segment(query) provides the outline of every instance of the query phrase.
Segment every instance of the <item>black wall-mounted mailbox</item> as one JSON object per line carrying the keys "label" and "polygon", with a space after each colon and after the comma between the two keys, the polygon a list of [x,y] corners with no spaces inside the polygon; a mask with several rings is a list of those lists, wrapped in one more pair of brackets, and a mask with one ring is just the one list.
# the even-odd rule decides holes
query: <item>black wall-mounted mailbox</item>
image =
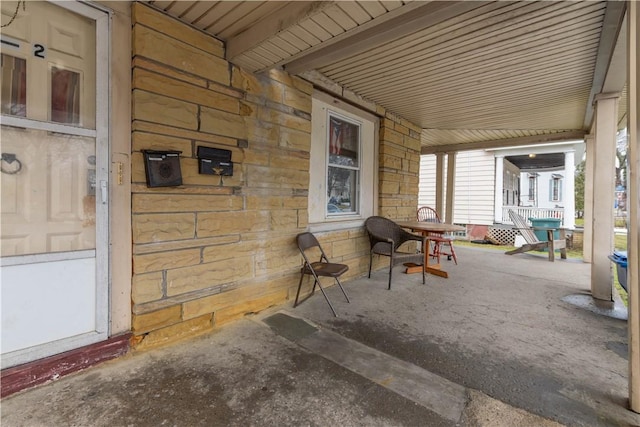
{"label": "black wall-mounted mailbox", "polygon": [[145,164],[146,179],[148,187],[158,187],[177,186],[182,185],[182,179],[179,156],[182,151],[168,151],[142,150],[144,156]]}
{"label": "black wall-mounted mailbox", "polygon": [[233,176],[233,163],[230,158],[232,154],[230,150],[219,149],[199,146],[197,149],[197,156],[199,160],[199,173],[202,174],[218,175],[223,176]]}

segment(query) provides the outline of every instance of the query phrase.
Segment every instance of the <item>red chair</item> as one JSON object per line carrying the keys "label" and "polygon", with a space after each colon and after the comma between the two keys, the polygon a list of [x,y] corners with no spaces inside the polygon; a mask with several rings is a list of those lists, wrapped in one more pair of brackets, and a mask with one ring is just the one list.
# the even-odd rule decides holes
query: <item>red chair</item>
{"label": "red chair", "polygon": [[[457,259],[454,248],[452,243],[453,239],[449,237],[447,237],[440,233],[429,233],[429,240],[434,243],[430,256],[436,258],[439,264],[441,255],[446,255],[448,260],[452,258],[457,265]],[[417,211],[417,220],[420,221],[441,223],[442,222],[437,212],[432,207],[420,207]],[[447,245],[450,247],[448,252],[443,251],[443,246]]]}

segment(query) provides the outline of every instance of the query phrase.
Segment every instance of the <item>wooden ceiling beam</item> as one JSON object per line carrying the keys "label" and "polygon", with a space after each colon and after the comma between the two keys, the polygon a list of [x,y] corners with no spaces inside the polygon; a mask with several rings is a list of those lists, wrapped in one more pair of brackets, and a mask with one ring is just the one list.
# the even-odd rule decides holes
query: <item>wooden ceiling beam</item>
{"label": "wooden ceiling beam", "polygon": [[280,9],[261,20],[244,31],[226,41],[226,59],[233,62],[233,59],[256,47],[265,41],[305,19],[333,5],[334,1],[292,1],[285,7]]}
{"label": "wooden ceiling beam", "polygon": [[411,2],[380,17],[357,27],[287,60],[282,64],[287,72],[294,75],[307,71],[320,68],[326,65],[364,51],[381,44],[403,37],[416,31],[434,25],[461,14],[483,6],[489,2],[477,1],[472,2],[460,1],[435,1],[431,2]]}
{"label": "wooden ceiling beam", "polygon": [[607,74],[613,65],[622,69],[626,70],[626,61],[620,68],[620,64],[612,64],[612,60],[616,46],[618,42],[626,9],[626,2],[622,2],[608,1],[604,18],[594,72],[593,76],[591,92],[587,103],[583,125],[585,129],[590,129],[594,114],[593,103],[597,94],[603,92],[605,81]]}
{"label": "wooden ceiling beam", "polygon": [[557,141],[566,141],[583,139],[586,134],[584,130],[576,130],[551,134],[537,135],[522,137],[482,141],[457,144],[453,144],[429,146],[423,146],[421,150],[421,154],[430,154],[477,150],[490,149],[504,147],[513,147],[527,145],[547,143]]}

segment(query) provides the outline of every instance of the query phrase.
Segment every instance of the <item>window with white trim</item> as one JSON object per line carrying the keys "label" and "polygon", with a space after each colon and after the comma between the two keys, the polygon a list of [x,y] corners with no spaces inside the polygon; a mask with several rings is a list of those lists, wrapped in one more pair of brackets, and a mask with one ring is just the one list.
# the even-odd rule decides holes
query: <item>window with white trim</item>
{"label": "window with white trim", "polygon": [[360,162],[359,161],[361,126],[360,122],[354,122],[345,117],[339,115],[335,112],[329,110],[329,123],[327,173],[327,216],[333,216],[337,215],[359,213]]}
{"label": "window with white trim", "polygon": [[309,220],[313,228],[314,224],[327,224],[344,223],[351,226],[354,221],[361,221],[375,213],[376,185],[377,133],[378,119],[373,115],[358,109],[338,99],[320,92],[315,92],[312,101],[312,137],[310,157]]}
{"label": "window with white trim", "polygon": [[536,196],[537,190],[536,192],[537,182],[537,174],[529,174],[528,179],[529,186],[528,187],[528,200],[530,201],[534,201],[536,200]]}
{"label": "window with white trim", "polygon": [[562,176],[557,174],[553,174],[550,183],[550,201],[558,202],[562,200],[561,188],[562,186]]}

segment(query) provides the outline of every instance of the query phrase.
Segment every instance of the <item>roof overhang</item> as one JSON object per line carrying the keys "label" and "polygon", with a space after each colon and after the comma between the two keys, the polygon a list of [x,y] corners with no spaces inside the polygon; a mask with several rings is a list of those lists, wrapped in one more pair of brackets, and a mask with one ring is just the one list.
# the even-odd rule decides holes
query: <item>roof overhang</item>
{"label": "roof overhang", "polygon": [[259,72],[278,67],[326,87],[335,86],[340,94],[352,94],[364,104],[379,106],[410,121],[423,129],[421,140],[423,153],[432,153],[540,143],[581,138],[591,130],[594,96],[602,92],[621,92],[619,127],[626,124],[626,57],[624,20],[627,2],[605,1],[575,2],[571,1],[537,2],[432,1],[426,2],[400,0],[392,2],[346,1],[147,1],[153,6],[224,41],[228,60],[249,71]]}

